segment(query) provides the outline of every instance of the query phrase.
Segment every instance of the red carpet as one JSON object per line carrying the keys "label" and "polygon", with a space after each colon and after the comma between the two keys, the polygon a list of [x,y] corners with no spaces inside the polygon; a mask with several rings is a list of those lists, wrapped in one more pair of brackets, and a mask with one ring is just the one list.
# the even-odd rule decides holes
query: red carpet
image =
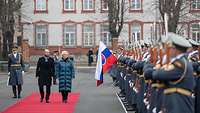
{"label": "red carpet", "polygon": [[79,99],[80,93],[70,93],[68,97],[68,102],[66,103],[62,103],[62,98],[61,94],[57,93],[52,93],[50,97],[50,103],[44,103],[46,102],[40,103],[40,97],[38,93],[33,93],[33,94],[19,101],[15,104],[9,107],[2,112],[0,113],[73,113],[75,106]]}

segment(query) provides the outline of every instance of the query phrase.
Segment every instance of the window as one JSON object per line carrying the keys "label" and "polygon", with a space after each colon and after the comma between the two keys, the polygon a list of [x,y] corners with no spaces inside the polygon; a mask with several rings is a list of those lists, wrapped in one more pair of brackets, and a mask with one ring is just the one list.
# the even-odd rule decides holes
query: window
{"label": "window", "polygon": [[192,0],[192,2],[191,6],[192,10],[200,10],[200,0]]}
{"label": "window", "polygon": [[76,25],[74,24],[68,24],[64,25],[64,45],[67,46],[75,46],[76,42]]}
{"label": "window", "polygon": [[35,36],[36,42],[36,47],[43,47],[47,46],[48,40],[47,29],[47,25],[36,25],[35,28],[35,32],[36,36],[35,34],[36,38]]}
{"label": "window", "polygon": [[93,11],[94,9],[94,0],[82,0],[83,2],[83,10],[86,11]]}
{"label": "window", "polygon": [[108,4],[106,0],[101,0],[101,7],[102,11],[108,11]]}
{"label": "window", "polygon": [[192,35],[192,39],[196,41],[200,42],[200,23],[195,23],[191,25],[191,29],[192,31],[191,30]]}
{"label": "window", "polygon": [[141,7],[142,5],[141,0],[130,0],[130,10],[141,10],[142,8]]}
{"label": "window", "polygon": [[47,0],[35,0],[35,12],[47,12]]}
{"label": "window", "polygon": [[111,36],[109,32],[109,25],[107,25],[103,24],[102,26],[101,24],[101,41],[104,42],[105,45],[110,46],[111,46]]}
{"label": "window", "polygon": [[93,46],[94,40],[94,25],[92,24],[85,24],[87,25],[83,25],[83,45],[86,46]]}
{"label": "window", "polygon": [[133,24],[131,26],[131,39],[132,43],[135,42],[142,40],[141,39],[141,25],[137,23]]}
{"label": "window", "polygon": [[74,11],[75,9],[75,0],[64,0],[64,11]]}

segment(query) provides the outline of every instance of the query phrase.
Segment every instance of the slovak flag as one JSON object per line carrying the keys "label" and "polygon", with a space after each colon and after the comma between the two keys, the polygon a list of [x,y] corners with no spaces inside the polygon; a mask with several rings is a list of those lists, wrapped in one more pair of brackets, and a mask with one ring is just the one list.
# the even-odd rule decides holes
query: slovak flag
{"label": "slovak flag", "polygon": [[98,51],[98,56],[96,69],[95,78],[97,81],[97,86],[98,86],[103,83],[103,74],[104,74],[110,69],[112,65],[117,63],[117,59],[110,51],[105,45],[104,43],[100,41],[100,43]]}

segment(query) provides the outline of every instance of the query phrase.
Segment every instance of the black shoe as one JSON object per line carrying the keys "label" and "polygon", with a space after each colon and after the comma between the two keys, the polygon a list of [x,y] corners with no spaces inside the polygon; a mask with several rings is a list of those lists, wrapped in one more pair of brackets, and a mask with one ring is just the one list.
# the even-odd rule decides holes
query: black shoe
{"label": "black shoe", "polygon": [[135,111],[135,109],[130,107],[126,108],[127,111]]}
{"label": "black shoe", "polygon": [[41,97],[40,102],[43,102],[43,98],[42,99]]}
{"label": "black shoe", "polygon": [[50,103],[49,100],[46,100],[46,103]]}
{"label": "black shoe", "polygon": [[67,103],[67,100],[63,100],[63,103]]}
{"label": "black shoe", "polygon": [[15,97],[11,97],[13,98],[17,98],[17,96],[13,96]]}
{"label": "black shoe", "polygon": [[18,99],[21,98],[20,94],[19,96],[18,94]]}
{"label": "black shoe", "polygon": [[118,96],[121,97],[125,97],[125,95],[121,93],[119,93]]}

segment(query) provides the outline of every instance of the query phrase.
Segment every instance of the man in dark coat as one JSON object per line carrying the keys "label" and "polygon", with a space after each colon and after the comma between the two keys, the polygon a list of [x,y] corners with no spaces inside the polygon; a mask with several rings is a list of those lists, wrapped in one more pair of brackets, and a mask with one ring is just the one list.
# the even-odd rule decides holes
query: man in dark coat
{"label": "man in dark coat", "polygon": [[48,49],[45,49],[45,54],[44,56],[39,58],[37,65],[36,72],[36,77],[38,77],[38,81],[39,89],[41,97],[41,100],[39,101],[43,102],[44,96],[44,86],[46,86],[46,103],[49,103],[49,98],[51,90],[52,78],[53,76],[54,80],[53,78],[54,82],[54,84],[56,83],[55,80],[56,80],[55,73],[54,60],[50,56],[49,57],[50,53]]}
{"label": "man in dark coat", "polygon": [[[13,98],[21,98],[21,94],[20,96],[21,93],[23,82],[24,66],[25,68],[23,61],[22,56],[19,52],[18,54],[18,46],[16,45],[15,44],[12,50],[12,54],[9,54],[8,57],[8,70],[9,80],[8,85],[11,85],[12,87],[13,92],[14,96]],[[18,97],[17,94],[17,89],[18,91]]]}
{"label": "man in dark coat", "polygon": [[91,65],[93,61],[93,52],[91,47],[87,54],[88,58],[88,66],[92,66]]}

